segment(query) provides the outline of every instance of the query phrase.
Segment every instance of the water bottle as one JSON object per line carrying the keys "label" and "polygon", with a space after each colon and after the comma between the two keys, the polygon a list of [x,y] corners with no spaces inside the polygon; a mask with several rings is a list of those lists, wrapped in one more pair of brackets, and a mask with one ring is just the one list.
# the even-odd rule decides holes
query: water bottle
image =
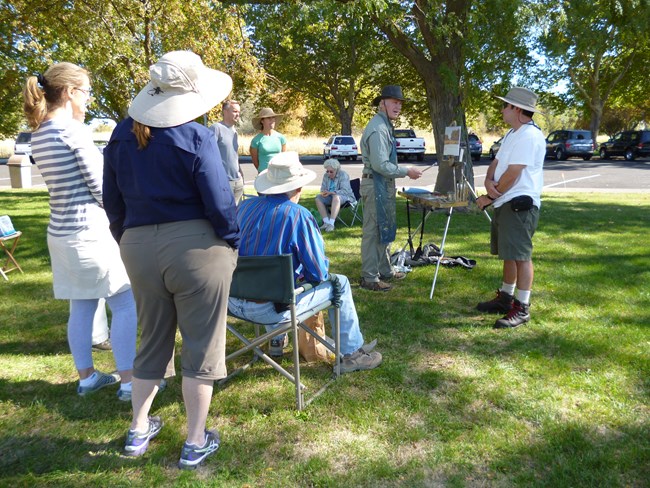
{"label": "water bottle", "polygon": [[405,260],[406,251],[401,251],[398,256],[397,265],[398,269],[401,271],[404,266]]}

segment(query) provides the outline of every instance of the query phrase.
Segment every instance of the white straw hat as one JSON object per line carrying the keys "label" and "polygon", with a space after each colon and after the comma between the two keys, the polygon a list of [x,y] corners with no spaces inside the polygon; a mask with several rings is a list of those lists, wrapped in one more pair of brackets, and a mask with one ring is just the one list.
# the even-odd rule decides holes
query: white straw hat
{"label": "white straw hat", "polygon": [[279,194],[288,192],[296,189],[301,188],[312,181],[316,178],[316,173],[310,170],[304,168],[299,159],[298,153],[293,151],[277,153],[270,161],[267,168],[259,174],[255,180],[254,185],[257,192],[263,194]]}
{"label": "white straw hat", "polygon": [[512,87],[505,97],[496,96],[496,97],[508,103],[528,111],[533,112],[542,113],[536,106],[538,95],[528,89],[521,87]]}
{"label": "white straw hat", "polygon": [[189,51],[173,51],[162,56],[156,64],[150,66],[150,81],[133,100],[127,112],[135,120],[147,126],[160,128],[177,126],[190,121],[204,114],[228,96],[232,89],[232,78],[223,72],[206,67],[199,56]]}

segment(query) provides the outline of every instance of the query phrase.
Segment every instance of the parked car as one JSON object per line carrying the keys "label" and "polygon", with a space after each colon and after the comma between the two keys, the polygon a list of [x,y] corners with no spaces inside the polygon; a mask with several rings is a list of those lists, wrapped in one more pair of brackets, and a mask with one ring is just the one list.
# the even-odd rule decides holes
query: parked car
{"label": "parked car", "polygon": [[409,129],[395,128],[394,133],[397,156],[407,160],[409,156],[414,155],[418,161],[424,161],[425,148],[426,144],[424,138],[418,137],[413,129]]}
{"label": "parked car", "polygon": [[95,140],[93,141],[95,145],[99,150],[102,154],[104,149],[107,146],[108,142],[107,140]]}
{"label": "parked car", "polygon": [[592,158],[595,147],[590,131],[573,129],[555,130],[549,134],[546,140],[546,157],[553,157],[557,160],[563,160],[572,157],[581,157],[586,161]]}
{"label": "parked car", "polygon": [[482,153],[482,142],[476,134],[469,134],[468,137],[471,158],[475,161],[479,161],[481,157]]}
{"label": "parked car", "polygon": [[650,130],[638,130],[634,131],[627,131],[619,132],[606,142],[601,144],[599,152],[601,159],[607,159],[613,156],[623,156],[626,160],[631,161],[638,157],[646,157],[650,156]]}
{"label": "parked car", "polygon": [[14,146],[14,155],[28,155],[32,164],[35,164],[35,161],[32,156],[31,144],[31,140],[32,132],[20,132],[17,137]]}
{"label": "parked car", "polygon": [[490,160],[494,160],[499,150],[503,140],[503,136],[493,143],[489,150],[489,156]]}
{"label": "parked car", "polygon": [[24,154],[31,156],[31,140],[32,132],[20,132],[17,137],[15,141],[14,149],[14,153],[19,155]]}
{"label": "parked car", "polygon": [[348,135],[333,135],[328,141],[324,143],[323,156],[324,159],[333,158],[345,158],[351,160],[357,160],[358,156],[358,147],[353,137]]}

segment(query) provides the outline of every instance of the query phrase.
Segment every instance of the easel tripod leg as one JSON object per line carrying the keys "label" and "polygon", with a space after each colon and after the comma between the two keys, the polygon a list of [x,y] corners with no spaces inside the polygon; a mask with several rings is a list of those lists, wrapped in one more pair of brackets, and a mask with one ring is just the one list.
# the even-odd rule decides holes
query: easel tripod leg
{"label": "easel tripod leg", "polygon": [[440,255],[437,262],[433,281],[430,293],[430,300],[432,299],[434,292],[438,274],[441,260],[444,256],[444,251],[446,239],[450,223],[451,218],[453,211],[453,207],[450,206],[447,219],[440,248]]}

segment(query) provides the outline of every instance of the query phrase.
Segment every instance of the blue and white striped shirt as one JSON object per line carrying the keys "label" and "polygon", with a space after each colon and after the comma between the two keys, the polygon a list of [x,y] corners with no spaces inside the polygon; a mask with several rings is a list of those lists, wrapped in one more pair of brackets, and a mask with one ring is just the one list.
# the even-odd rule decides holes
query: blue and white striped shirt
{"label": "blue and white striped shirt", "polygon": [[286,195],[266,195],[244,200],[237,209],[237,219],[240,227],[241,237],[239,252],[240,256],[263,256],[289,254],[293,255],[293,264],[296,283],[302,276],[307,282],[319,283],[328,277],[329,261],[325,255],[323,240],[315,219],[307,209],[290,201]]}
{"label": "blue and white striped shirt", "polygon": [[87,209],[89,205],[102,206],[102,182],[103,160],[99,149],[94,145],[90,129],[82,123],[70,118],[60,117],[43,122],[32,135],[32,155],[44,179],[50,195],[50,220],[47,234],[58,237],[74,234],[88,228]]}

